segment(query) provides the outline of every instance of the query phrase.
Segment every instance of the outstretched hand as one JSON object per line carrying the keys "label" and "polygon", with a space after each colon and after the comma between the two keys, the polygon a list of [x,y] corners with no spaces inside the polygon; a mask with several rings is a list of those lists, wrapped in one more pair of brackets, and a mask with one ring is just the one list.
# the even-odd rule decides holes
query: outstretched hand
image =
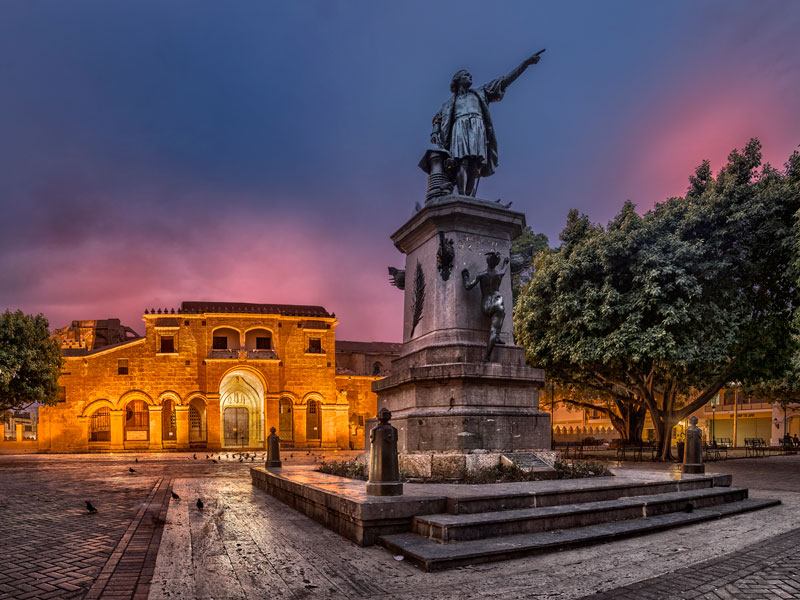
{"label": "outstretched hand", "polygon": [[540,55],[546,50],[544,49],[543,49],[533,55],[526,60],[525,63],[527,65],[537,64],[540,60],[541,59]]}

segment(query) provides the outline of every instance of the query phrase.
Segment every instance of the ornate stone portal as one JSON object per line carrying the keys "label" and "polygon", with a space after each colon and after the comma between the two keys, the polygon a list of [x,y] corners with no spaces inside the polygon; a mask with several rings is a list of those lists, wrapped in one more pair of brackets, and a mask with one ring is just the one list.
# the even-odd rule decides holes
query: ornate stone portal
{"label": "ornate stone portal", "polygon": [[[390,409],[398,435],[399,468],[419,476],[456,477],[477,467],[498,464],[502,455],[513,456],[550,448],[550,415],[538,411],[539,390],[544,382],[544,371],[526,365],[524,350],[514,344],[511,318],[499,319],[486,312],[480,289],[467,289],[463,277],[440,277],[442,240],[452,240],[452,272],[478,275],[487,270],[487,254],[496,253],[504,265],[508,261],[511,242],[525,227],[525,216],[496,203],[468,197],[449,195],[431,200],[391,237],[397,248],[406,255],[406,284],[404,288],[404,337],[400,357],[392,362],[392,375],[372,384],[378,396],[378,409]],[[512,303],[510,275],[493,282],[491,293],[502,297],[509,312]],[[487,340],[495,342],[487,361]]]}

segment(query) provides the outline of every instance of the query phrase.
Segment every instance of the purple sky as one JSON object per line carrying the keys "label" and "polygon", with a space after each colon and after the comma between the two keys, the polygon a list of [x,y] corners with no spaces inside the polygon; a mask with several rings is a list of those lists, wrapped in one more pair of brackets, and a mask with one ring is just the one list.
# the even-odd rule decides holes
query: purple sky
{"label": "purple sky", "polygon": [[731,149],[759,136],[767,160],[780,166],[800,143],[800,2],[501,2],[265,2],[4,0],[0,5],[0,140],[0,307],[44,313],[55,328],[77,319],[118,317],[141,333],[144,308],[178,306],[182,300],[320,304],[339,316],[338,336],[345,339],[400,341],[402,294],[387,284],[386,265],[404,265],[389,237],[424,199],[425,175],[415,166],[428,145],[431,117],[448,97],[449,80],[456,69],[469,68],[477,85],[507,73],[529,54],[546,46],[541,64],[531,67],[491,109],[499,142],[500,165],[495,176],[481,181],[480,197],[508,201],[555,244],[570,207],[606,223],[629,198],[643,210],[668,196],[684,194],[692,168],[707,158],[716,172]]}

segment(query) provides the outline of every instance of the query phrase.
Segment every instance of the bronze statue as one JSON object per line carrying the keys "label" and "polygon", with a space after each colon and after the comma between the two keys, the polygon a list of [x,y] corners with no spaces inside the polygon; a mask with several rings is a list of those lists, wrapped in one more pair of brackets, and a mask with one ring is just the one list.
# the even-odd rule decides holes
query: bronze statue
{"label": "bronze statue", "polygon": [[450,89],[453,94],[434,117],[431,138],[432,143],[449,152],[450,157],[457,162],[456,179],[459,194],[475,197],[477,190],[479,179],[493,174],[498,162],[497,143],[488,107],[489,103],[499,101],[503,98],[506,88],[518,78],[530,65],[538,63],[543,49],[527,59],[510,73],[477,88],[472,88],[472,78],[469,72],[465,70],[458,71],[451,80]]}
{"label": "bronze statue", "polygon": [[482,313],[491,319],[488,345],[485,360],[489,362],[494,345],[505,345],[500,336],[505,315],[505,311],[503,298],[499,291],[502,280],[506,272],[506,266],[509,261],[508,257],[504,258],[502,267],[499,271],[496,268],[500,261],[500,254],[494,251],[486,253],[487,269],[477,274],[475,278],[470,281],[468,269],[462,270],[462,277],[465,288],[470,291],[479,282],[482,296]]}

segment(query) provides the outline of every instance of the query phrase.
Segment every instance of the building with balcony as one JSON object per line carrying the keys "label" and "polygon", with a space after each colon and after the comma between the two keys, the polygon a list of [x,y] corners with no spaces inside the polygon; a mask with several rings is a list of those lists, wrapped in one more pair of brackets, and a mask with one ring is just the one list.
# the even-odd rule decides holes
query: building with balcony
{"label": "building with balcony", "polygon": [[[387,374],[392,355],[399,352],[399,344],[344,342],[338,349],[335,338],[336,317],[320,306],[198,302],[183,302],[179,309],[144,311],[145,335],[104,344],[89,344],[61,329],[64,362],[57,405],[41,408],[38,432],[39,452],[82,452],[186,450],[194,448],[212,450],[264,449],[270,428],[275,426],[284,447],[363,449],[365,420],[375,415],[377,398],[371,391],[371,382]],[[337,361],[345,364],[337,372]]]}

